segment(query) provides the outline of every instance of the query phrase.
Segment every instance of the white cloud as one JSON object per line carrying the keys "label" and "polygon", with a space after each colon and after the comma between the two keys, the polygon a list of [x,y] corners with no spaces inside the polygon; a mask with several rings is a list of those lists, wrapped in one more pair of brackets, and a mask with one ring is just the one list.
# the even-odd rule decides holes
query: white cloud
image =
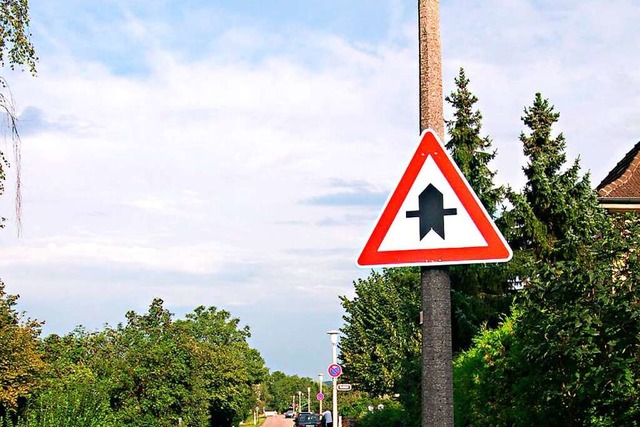
{"label": "white cloud", "polygon": [[142,239],[116,238],[101,236],[88,237],[74,236],[54,236],[31,240],[22,246],[14,246],[10,249],[4,248],[0,251],[1,257],[0,266],[22,265],[27,268],[31,265],[49,264],[53,266],[57,263],[71,265],[75,262],[82,263],[89,261],[106,265],[121,266],[137,265],[146,268],[169,272],[176,271],[194,274],[210,274],[218,271],[225,262],[235,259],[240,255],[232,249],[210,242],[193,245],[179,245],[164,247]]}
{"label": "white cloud", "polygon": [[[352,280],[369,274],[353,264],[378,212],[370,206],[335,206],[304,203],[336,192],[335,182],[354,183],[376,192],[389,191],[401,175],[417,142],[417,63],[415,18],[405,18],[416,4],[407,0],[390,1],[389,27],[369,30],[376,37],[346,37],[319,27],[256,25],[257,17],[243,19],[241,10],[231,18],[218,11],[179,14],[180,27],[193,20],[193,40],[170,33],[174,22],[146,10],[116,8],[97,24],[91,6],[84,3],[73,20],[97,25],[66,26],[68,1],[62,7],[37,9],[48,19],[33,15],[34,30],[44,43],[38,78],[13,74],[9,78],[20,111],[25,111],[23,147],[24,233],[18,240],[10,230],[0,233],[0,262],[8,287],[21,293],[23,304],[45,310],[45,300],[61,305],[86,303],[91,309],[79,311],[75,323],[98,325],[122,315],[123,308],[145,309],[153,296],[163,296],[170,306],[185,307],[197,304],[242,307],[249,303],[270,307],[283,324],[290,322],[286,304],[307,306],[339,319],[338,294],[352,294]],[[451,1],[441,3],[445,94],[451,92],[458,66],[466,69],[484,117],[484,131],[495,140],[499,181],[521,186],[520,116],[538,90],[562,113],[559,127],[567,136],[569,155],[582,157],[583,166],[593,170],[597,182],[639,138],[640,93],[637,24],[640,12],[634,1],[491,1],[483,2]],[[52,329],[70,324],[45,313],[31,313],[48,319]],[[3,215],[11,216],[11,194],[0,199]],[[207,29],[203,17],[234,23]],[[104,34],[118,34],[120,43],[105,44]],[[100,276],[100,286],[92,284],[92,273]],[[261,322],[256,313],[247,322]]]}

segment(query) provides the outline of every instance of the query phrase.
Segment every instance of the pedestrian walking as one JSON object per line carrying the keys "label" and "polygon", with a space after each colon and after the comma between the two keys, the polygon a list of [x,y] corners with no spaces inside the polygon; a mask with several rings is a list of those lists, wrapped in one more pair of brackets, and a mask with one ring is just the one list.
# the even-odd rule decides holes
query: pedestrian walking
{"label": "pedestrian walking", "polygon": [[332,413],[331,411],[327,409],[322,415],[323,418],[322,419],[323,425],[326,427],[333,427],[333,422]]}

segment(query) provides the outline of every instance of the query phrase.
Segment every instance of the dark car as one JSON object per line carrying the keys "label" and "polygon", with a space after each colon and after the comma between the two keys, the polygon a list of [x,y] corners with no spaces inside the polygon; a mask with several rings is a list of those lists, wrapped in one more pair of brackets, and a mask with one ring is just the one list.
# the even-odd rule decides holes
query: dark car
{"label": "dark car", "polygon": [[286,411],[284,415],[285,415],[285,418],[294,418],[295,414],[295,412],[291,409],[290,409]]}
{"label": "dark car", "polygon": [[320,415],[312,413],[301,413],[294,421],[294,427],[322,427],[322,424]]}

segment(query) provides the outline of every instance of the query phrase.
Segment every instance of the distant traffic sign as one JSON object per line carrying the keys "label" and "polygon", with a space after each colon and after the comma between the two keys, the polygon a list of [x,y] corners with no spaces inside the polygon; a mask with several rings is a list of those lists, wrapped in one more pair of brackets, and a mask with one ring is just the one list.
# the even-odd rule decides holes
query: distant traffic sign
{"label": "distant traffic sign", "polygon": [[342,367],[338,364],[330,364],[328,368],[328,373],[332,378],[336,378],[340,376],[342,373]]}
{"label": "distant traffic sign", "polygon": [[352,389],[352,385],[350,384],[345,383],[341,383],[336,385],[338,386],[336,387],[338,391],[351,391]]}
{"label": "distant traffic sign", "polygon": [[318,401],[320,401],[324,400],[324,394],[322,393],[318,393],[316,396]]}

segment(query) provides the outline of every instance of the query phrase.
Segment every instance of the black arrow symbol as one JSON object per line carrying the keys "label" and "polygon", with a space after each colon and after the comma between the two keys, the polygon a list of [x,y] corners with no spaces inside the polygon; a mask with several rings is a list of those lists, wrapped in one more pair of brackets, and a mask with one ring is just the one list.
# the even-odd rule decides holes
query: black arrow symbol
{"label": "black arrow symbol", "polygon": [[457,208],[452,208],[444,209],[443,194],[433,185],[429,184],[419,196],[419,209],[416,211],[406,211],[406,218],[419,218],[420,222],[420,241],[426,236],[430,230],[434,230],[444,241],[445,237],[444,222],[444,217],[450,215],[457,215]]}

